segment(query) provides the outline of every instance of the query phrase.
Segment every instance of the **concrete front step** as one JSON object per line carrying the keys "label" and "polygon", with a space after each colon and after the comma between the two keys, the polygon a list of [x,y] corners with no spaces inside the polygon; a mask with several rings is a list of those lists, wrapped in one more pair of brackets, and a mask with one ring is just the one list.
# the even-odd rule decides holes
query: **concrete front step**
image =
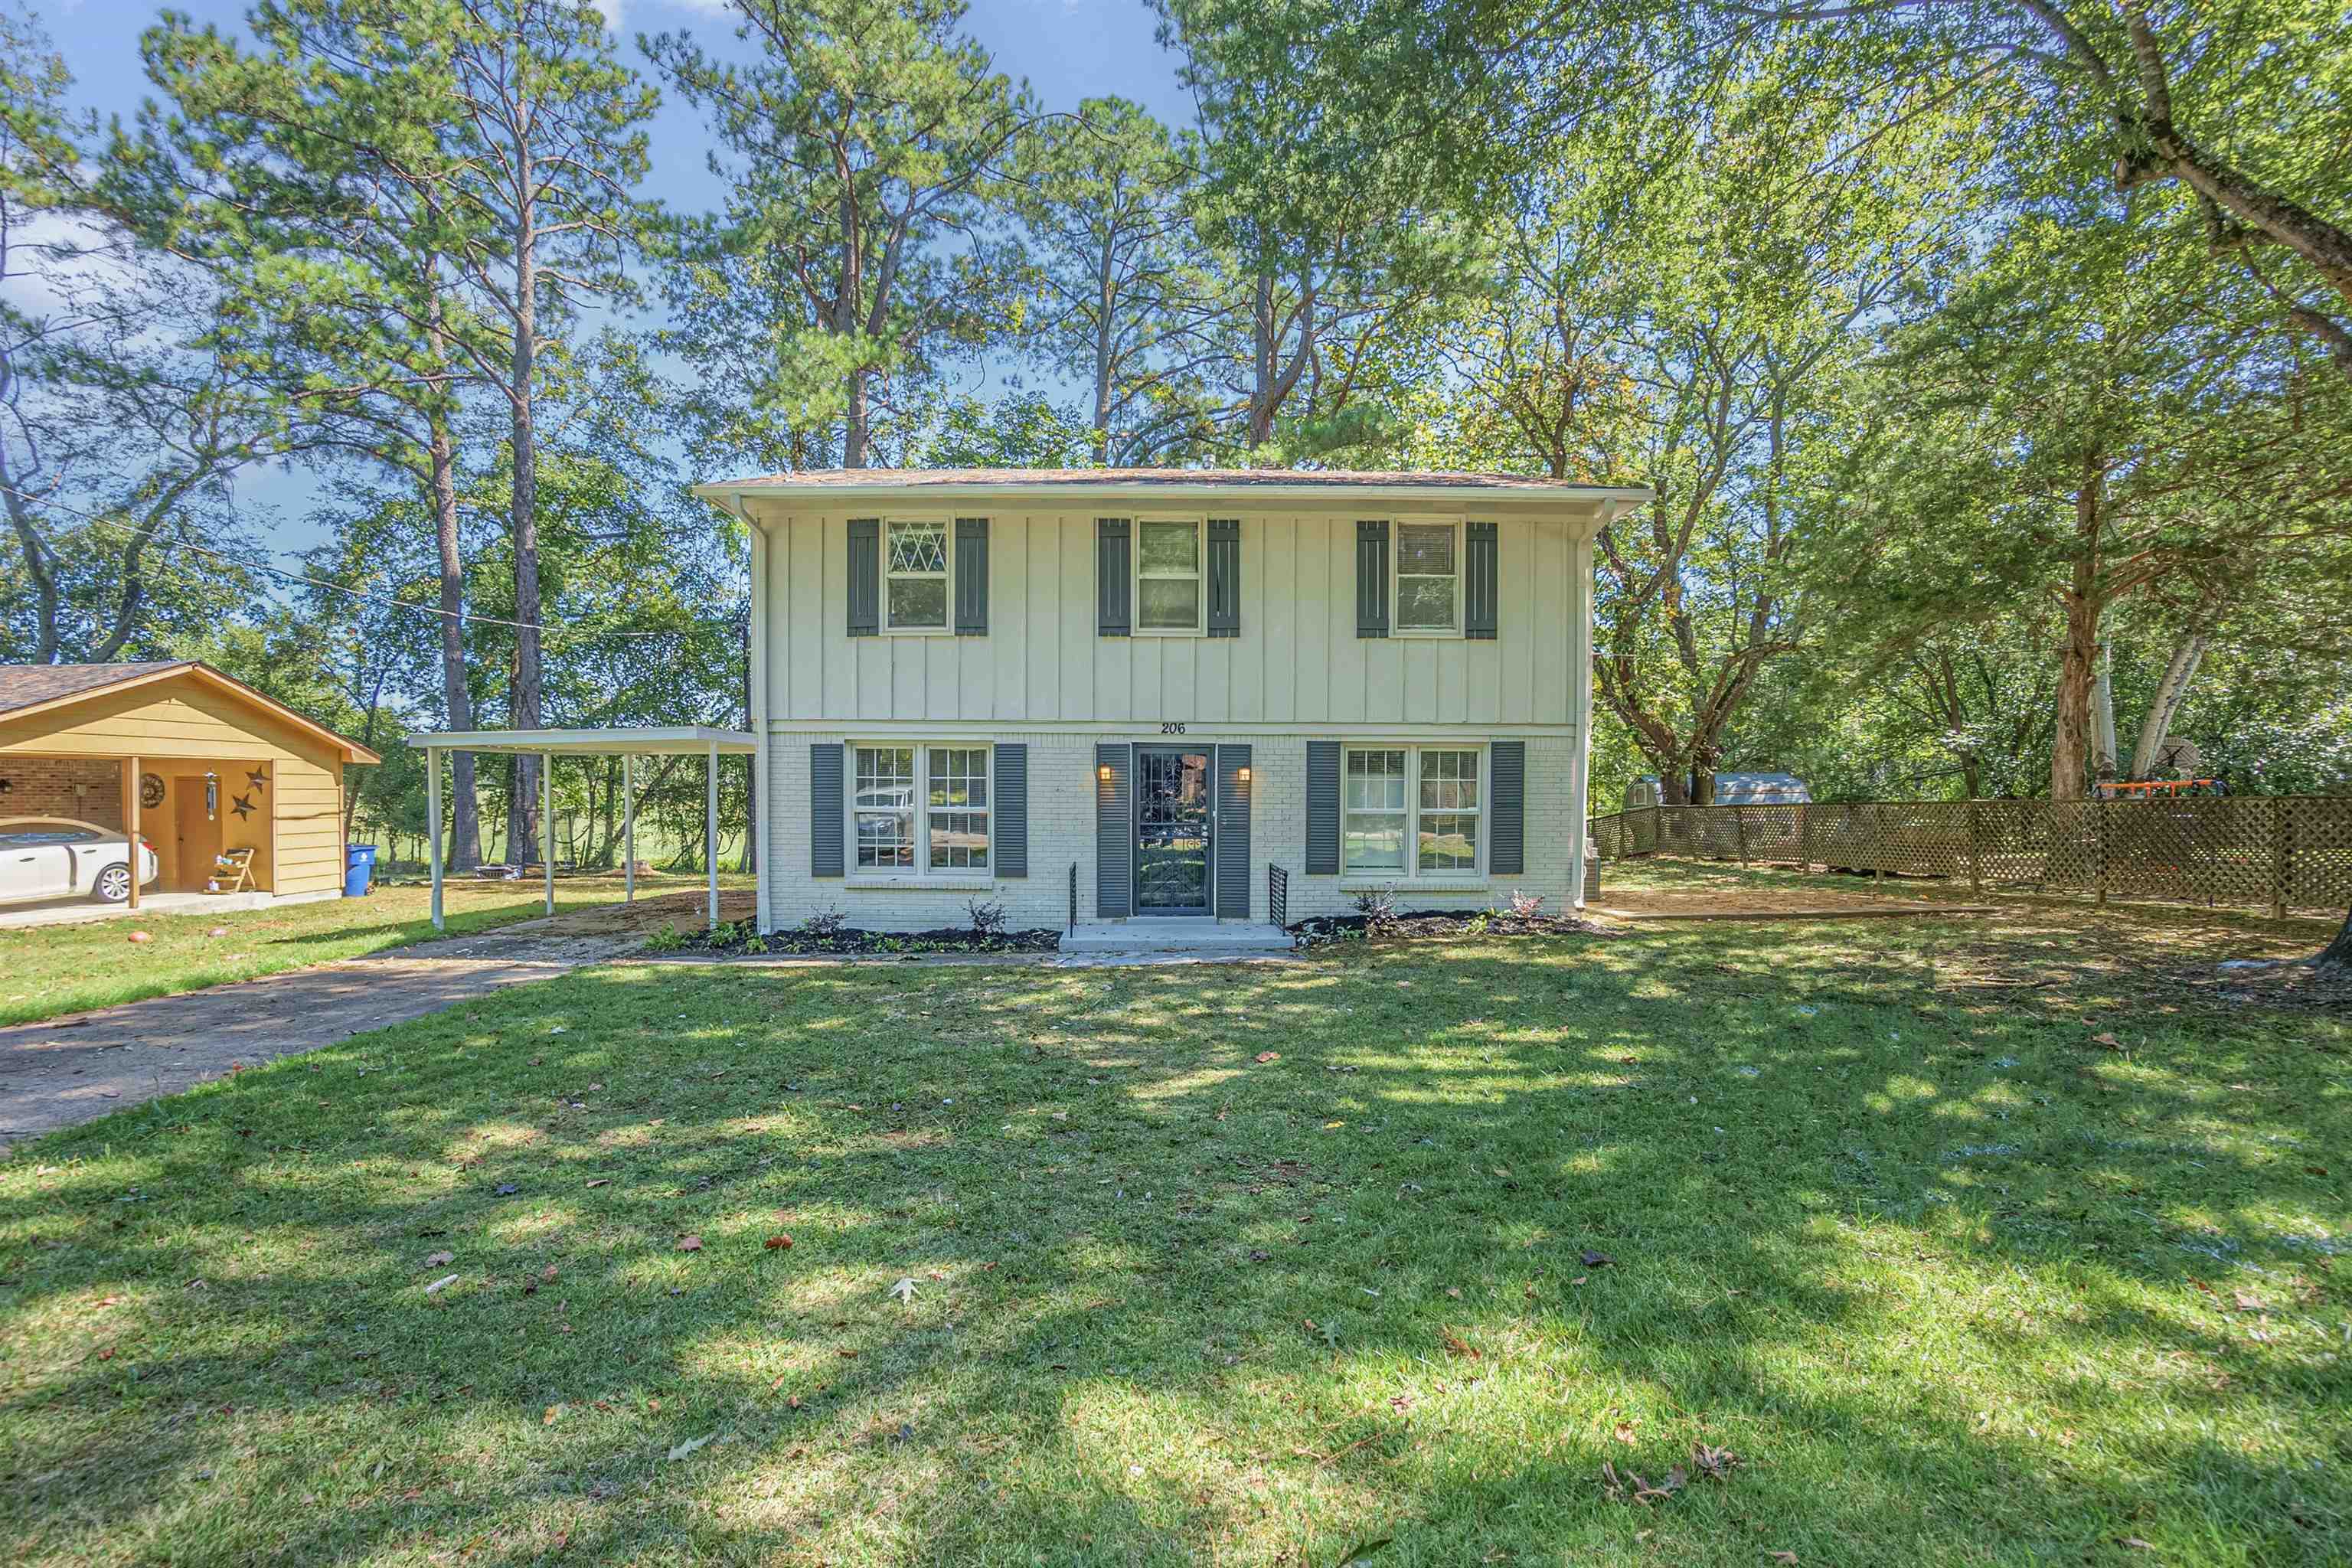
{"label": "concrete front step", "polygon": [[1213,921],[1202,918],[1145,917],[1121,921],[1084,924],[1064,933],[1059,945],[1063,953],[1117,952],[1192,953],[1278,952],[1290,951],[1292,940],[1287,931],[1273,924]]}

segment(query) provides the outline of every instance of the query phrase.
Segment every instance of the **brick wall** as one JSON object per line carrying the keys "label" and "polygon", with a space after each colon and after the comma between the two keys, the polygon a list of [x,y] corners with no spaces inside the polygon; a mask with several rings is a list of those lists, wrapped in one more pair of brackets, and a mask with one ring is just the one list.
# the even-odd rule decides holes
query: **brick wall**
{"label": "brick wall", "polygon": [[10,787],[0,795],[0,817],[48,816],[73,818],[119,831],[123,822],[119,764],[105,759],[56,759],[11,755],[0,755],[0,780],[5,780]]}
{"label": "brick wall", "polygon": [[[909,931],[969,924],[966,902],[975,897],[1004,904],[1013,928],[1061,927],[1066,920],[1069,868],[1077,864],[1079,920],[1096,921],[1095,746],[1103,742],[1158,742],[1159,737],[1130,732],[1008,731],[971,736],[966,738],[1029,745],[1029,877],[989,879],[977,887],[862,886],[854,879],[816,879],[810,875],[809,758],[811,743],[844,744],[845,733],[772,732],[762,804],[772,926],[792,927],[820,910],[839,909],[855,927]],[[1186,734],[1182,744],[1204,749],[1222,741],[1252,746],[1251,919],[1266,919],[1266,866],[1278,863],[1289,872],[1289,918],[1350,911],[1358,883],[1331,876],[1304,876],[1306,740],[1298,736],[1224,735],[1206,731]],[[1389,879],[1403,909],[1506,907],[1514,889],[1540,894],[1549,910],[1567,910],[1572,903],[1570,860],[1584,828],[1571,786],[1579,751],[1571,735],[1527,735],[1526,875],[1493,879],[1478,888],[1422,891],[1409,879]],[[945,726],[940,740],[960,738]]]}

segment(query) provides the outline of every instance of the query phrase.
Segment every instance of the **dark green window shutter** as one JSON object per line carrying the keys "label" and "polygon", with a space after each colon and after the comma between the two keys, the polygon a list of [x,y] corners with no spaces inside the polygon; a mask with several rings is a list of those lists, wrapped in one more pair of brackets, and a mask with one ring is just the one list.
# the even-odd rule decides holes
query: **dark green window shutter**
{"label": "dark green window shutter", "polygon": [[1207,584],[1206,632],[1210,637],[1238,637],[1241,619],[1241,562],[1240,522],[1236,520],[1213,520],[1207,521]]}
{"label": "dark green window shutter", "polygon": [[1126,519],[1104,518],[1098,520],[1098,636],[1121,637],[1130,635],[1130,607],[1131,584],[1129,521]]}
{"label": "dark green window shutter", "polygon": [[811,875],[816,878],[839,878],[845,875],[843,783],[845,749],[841,743],[817,743],[810,747]]}
{"label": "dark green window shutter", "polygon": [[1215,748],[1218,799],[1214,843],[1217,863],[1213,913],[1223,918],[1247,919],[1250,913],[1251,807],[1252,781],[1240,775],[1251,766],[1251,748],[1246,745],[1221,744]]}
{"label": "dark green window shutter", "polygon": [[1124,919],[1131,913],[1131,829],[1129,771],[1130,747],[1123,742],[1097,745],[1097,911],[1100,919]]}
{"label": "dark green window shutter", "polygon": [[1307,838],[1304,856],[1305,874],[1336,875],[1340,868],[1340,746],[1338,742],[1311,741],[1307,742]]}
{"label": "dark green window shutter", "polygon": [[880,567],[880,526],[878,519],[853,519],[847,524],[847,635],[854,637],[879,635]]}
{"label": "dark green window shutter", "polygon": [[955,630],[958,636],[985,636],[989,628],[989,520],[982,518],[958,518],[955,523]]}
{"label": "dark green window shutter", "polygon": [[1028,875],[1027,848],[1028,773],[1025,743],[998,743],[993,750],[994,788],[993,805],[994,859],[997,875],[1023,879]]}
{"label": "dark green window shutter", "polygon": [[1499,586],[1497,524],[1491,522],[1470,521],[1465,526],[1465,559],[1464,568],[1464,627],[1465,638],[1489,640],[1496,637]]}
{"label": "dark green window shutter", "polygon": [[1359,637],[1386,637],[1389,634],[1389,567],[1390,529],[1386,521],[1359,521],[1357,542],[1357,615]]}
{"label": "dark green window shutter", "polygon": [[1525,873],[1524,842],[1525,743],[1519,741],[1496,741],[1490,747],[1492,820],[1489,873],[1511,877]]}

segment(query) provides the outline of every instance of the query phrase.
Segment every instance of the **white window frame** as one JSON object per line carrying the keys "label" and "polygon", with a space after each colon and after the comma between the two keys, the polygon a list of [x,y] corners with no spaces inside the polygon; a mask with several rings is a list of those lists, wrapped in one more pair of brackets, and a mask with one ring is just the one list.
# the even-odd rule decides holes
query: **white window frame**
{"label": "white window frame", "polygon": [[[1459,638],[1464,637],[1466,531],[1464,518],[1458,515],[1423,515],[1392,518],[1389,566],[1390,635],[1393,637]],[[1402,595],[1401,590],[1402,553],[1402,530],[1406,527],[1448,527],[1453,533],[1454,567],[1452,624],[1444,627],[1410,627],[1402,622]]]}
{"label": "white window frame", "polygon": [[[1134,518],[1130,550],[1130,635],[1140,637],[1205,637],[1208,595],[1206,517],[1187,514],[1164,514]],[[1144,625],[1142,585],[1144,581],[1142,531],[1147,525],[1183,523],[1192,527],[1194,542],[1194,572],[1189,578],[1171,574],[1153,574],[1161,580],[1192,581],[1197,584],[1195,618],[1192,626],[1182,627],[1154,627]]]}
{"label": "white window frame", "polygon": [[[956,608],[954,584],[956,545],[952,518],[925,514],[887,516],[881,520],[879,581],[878,584],[880,628],[885,634],[901,636],[953,636]],[[893,572],[889,532],[895,525],[939,526],[942,534],[942,571],[938,574]],[[940,626],[899,626],[893,621],[890,584],[894,577],[916,581],[929,580],[935,576],[943,584],[943,620]]]}
{"label": "white window frame", "polygon": [[[1491,748],[1486,741],[1408,741],[1361,739],[1341,742],[1339,821],[1341,887],[1378,887],[1412,884],[1434,888],[1475,886],[1486,880],[1491,833]],[[1406,800],[1403,866],[1400,868],[1350,868],[1345,861],[1349,818],[1351,815],[1346,796],[1349,753],[1365,752],[1404,752]],[[1423,812],[1421,786],[1423,758],[1424,752],[1470,752],[1477,755],[1479,773],[1476,805],[1433,815],[1476,814],[1477,835],[1471,869],[1422,872],[1417,864]]]}
{"label": "white window frame", "polygon": [[[996,793],[992,742],[970,739],[934,738],[926,740],[855,740],[845,742],[845,880],[852,885],[992,888],[996,878],[995,853]],[[858,863],[858,752],[865,749],[912,750],[914,753],[913,786],[913,866],[907,868],[862,868]],[[982,752],[988,795],[986,806],[931,806],[931,752],[933,749]],[[980,815],[985,817],[989,866],[983,868],[931,867],[932,816],[935,811],[941,815]]]}

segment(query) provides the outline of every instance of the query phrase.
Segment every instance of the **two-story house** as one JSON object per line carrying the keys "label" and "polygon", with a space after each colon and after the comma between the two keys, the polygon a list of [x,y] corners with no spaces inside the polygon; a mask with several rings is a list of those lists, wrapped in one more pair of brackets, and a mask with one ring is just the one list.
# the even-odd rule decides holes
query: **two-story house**
{"label": "two-story house", "polygon": [[1057,927],[1076,912],[1085,922],[1159,916],[1265,921],[1270,864],[1286,871],[1288,918],[1345,910],[1360,889],[1394,888],[1403,908],[1502,905],[1518,889],[1566,909],[1580,891],[1587,782],[1593,537],[1650,492],[1494,475],[1114,470],[837,470],[707,483],[696,492],[749,524],[751,539],[751,718],[761,790],[759,924],[772,931],[830,910],[869,930],[961,924],[972,897],[1004,904],[1013,925]]}

